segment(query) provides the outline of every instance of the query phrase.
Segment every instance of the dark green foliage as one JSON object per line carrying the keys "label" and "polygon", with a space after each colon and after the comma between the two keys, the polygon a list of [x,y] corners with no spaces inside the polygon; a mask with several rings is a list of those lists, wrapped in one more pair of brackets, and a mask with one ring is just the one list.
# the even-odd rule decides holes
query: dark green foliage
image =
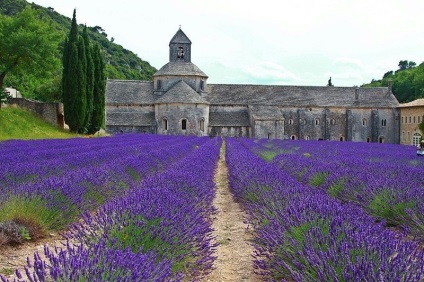
{"label": "dark green foliage", "polygon": [[90,126],[93,110],[93,101],[94,79],[94,70],[93,53],[94,51],[90,43],[87,31],[86,25],[83,30],[83,35],[82,37],[84,41],[86,52],[86,109],[86,115],[84,124],[84,128],[88,129]]}
{"label": "dark green foliage", "polygon": [[389,80],[392,80],[392,91],[400,103],[404,103],[412,101],[420,98],[424,98],[424,63],[422,63],[416,67],[416,63],[412,61],[403,60],[398,63],[399,69],[394,72],[390,71],[386,72],[381,80],[372,80],[371,83],[362,85],[362,87],[387,87],[389,83]]}
{"label": "dark green foliage", "polygon": [[100,50],[99,46],[96,44],[93,48],[93,56],[94,74],[93,97],[93,108],[89,130],[89,133],[94,133],[98,131],[104,127],[105,105],[105,86],[106,82],[105,71],[105,66]]}
{"label": "dark green foliage", "polygon": [[[55,37],[60,41],[50,40],[51,43],[56,43],[54,52],[50,52],[48,56],[41,56],[43,59],[43,64],[52,66],[42,68],[36,71],[25,64],[19,69],[8,74],[4,80],[5,86],[12,86],[20,91],[24,97],[44,101],[62,101],[62,92],[63,86],[61,82],[62,71],[60,62],[61,54],[65,54],[64,45],[65,39],[71,25],[71,20],[55,11],[53,6],[46,8],[34,3],[29,3],[23,0],[2,0],[0,3],[0,15],[7,15],[16,17],[18,13],[22,12],[25,7],[32,7],[37,13],[38,17],[41,21],[48,22],[50,29],[49,35]],[[112,79],[151,80],[152,76],[157,70],[147,62],[142,60],[135,54],[108,40],[106,33],[101,27],[87,27],[88,37],[95,43],[99,45],[103,59],[107,62],[105,77]],[[0,52],[0,55],[5,53]]]}

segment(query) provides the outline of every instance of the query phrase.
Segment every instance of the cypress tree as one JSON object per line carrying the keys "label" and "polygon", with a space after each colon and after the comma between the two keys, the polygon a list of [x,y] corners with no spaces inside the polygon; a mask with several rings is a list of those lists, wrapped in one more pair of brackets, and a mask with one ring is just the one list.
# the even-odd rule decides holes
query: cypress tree
{"label": "cypress tree", "polygon": [[84,128],[86,120],[87,106],[87,97],[86,93],[87,87],[86,82],[87,84],[87,62],[85,45],[83,37],[79,37],[78,42],[78,58],[77,63],[78,61],[77,75],[78,79],[73,82],[77,85],[77,94],[75,98],[75,109],[77,117],[76,116],[77,124],[77,131],[81,133],[85,133]]}
{"label": "cypress tree", "polygon": [[84,128],[87,130],[89,129],[92,117],[93,109],[93,99],[94,79],[94,75],[93,52],[93,48],[91,48],[87,30],[87,25],[84,28],[82,37],[84,41],[86,53],[86,65],[87,63],[86,70],[86,115],[84,124]]}
{"label": "cypress tree", "polygon": [[105,85],[106,81],[105,70],[105,64],[102,57],[99,46],[96,44],[93,49],[94,74],[93,104],[93,112],[92,116],[90,129],[90,133],[94,133],[98,131],[104,127],[105,107]]}
{"label": "cypress tree", "polygon": [[78,26],[76,20],[76,10],[74,9],[72,22],[70,31],[68,37],[65,42],[64,52],[63,57],[63,65],[62,88],[64,109],[65,121],[68,125],[71,131],[78,131],[79,127],[78,122],[78,107],[77,98],[79,94],[78,90],[78,86],[76,82],[79,80],[78,75]]}

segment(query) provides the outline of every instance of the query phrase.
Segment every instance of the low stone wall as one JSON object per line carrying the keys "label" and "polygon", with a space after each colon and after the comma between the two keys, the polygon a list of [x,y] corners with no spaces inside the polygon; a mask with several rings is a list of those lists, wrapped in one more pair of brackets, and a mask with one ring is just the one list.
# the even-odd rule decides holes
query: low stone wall
{"label": "low stone wall", "polygon": [[11,105],[16,105],[21,108],[33,113],[40,117],[42,119],[53,125],[58,126],[61,128],[64,128],[64,117],[63,104],[58,102],[54,103],[41,102],[27,99],[23,98],[12,98],[10,102]]}

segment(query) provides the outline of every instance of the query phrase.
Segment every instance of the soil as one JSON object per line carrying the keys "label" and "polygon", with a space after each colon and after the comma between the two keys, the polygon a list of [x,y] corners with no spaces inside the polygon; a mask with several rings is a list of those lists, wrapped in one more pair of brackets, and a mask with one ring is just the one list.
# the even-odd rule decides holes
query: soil
{"label": "soil", "polygon": [[67,242],[60,235],[55,233],[51,233],[48,237],[40,239],[36,241],[29,241],[19,245],[11,246],[8,245],[4,246],[0,246],[0,274],[6,276],[9,280],[13,281],[14,278],[16,278],[15,274],[15,270],[19,269],[24,278],[26,276],[24,272],[24,267],[27,266],[27,258],[29,257],[32,263],[34,260],[34,253],[37,252],[40,256],[44,256],[44,245],[51,247],[58,246],[56,247],[61,247]]}
{"label": "soil", "polygon": [[213,221],[214,236],[218,245],[216,253],[217,258],[214,263],[214,268],[210,274],[200,281],[216,282],[221,281],[262,281],[260,277],[255,274],[252,261],[254,249],[251,243],[253,239],[253,232],[246,223],[243,222],[246,217],[246,215],[237,202],[235,202],[229,188],[228,171],[225,159],[225,155],[222,151],[214,179],[217,187],[217,192],[213,203],[218,212]]}

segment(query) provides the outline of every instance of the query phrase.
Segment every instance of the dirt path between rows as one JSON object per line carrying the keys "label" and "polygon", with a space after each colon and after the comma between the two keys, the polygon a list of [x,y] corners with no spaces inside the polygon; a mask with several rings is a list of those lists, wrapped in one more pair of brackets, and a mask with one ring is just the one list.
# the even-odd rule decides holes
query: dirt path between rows
{"label": "dirt path between rows", "polygon": [[229,188],[228,177],[228,171],[225,159],[224,149],[221,149],[221,154],[214,180],[217,187],[217,192],[213,203],[218,212],[215,217],[212,225],[218,246],[215,254],[217,258],[214,264],[214,271],[201,281],[215,282],[226,281],[262,281],[254,272],[252,256],[254,249],[251,243],[253,236],[252,231],[248,229],[248,225],[243,222],[246,215],[241,208],[239,204],[235,202]]}

